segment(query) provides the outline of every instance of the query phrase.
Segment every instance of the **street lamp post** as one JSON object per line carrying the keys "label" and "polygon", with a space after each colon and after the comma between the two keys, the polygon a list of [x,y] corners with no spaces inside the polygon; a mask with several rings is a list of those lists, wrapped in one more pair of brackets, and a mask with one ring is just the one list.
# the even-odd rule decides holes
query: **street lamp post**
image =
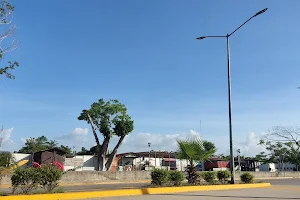
{"label": "street lamp post", "polygon": [[202,36],[195,39],[201,40],[207,38],[226,38],[227,42],[227,70],[228,90],[228,103],[229,113],[228,111],[229,117],[229,129],[230,149],[230,162],[231,180],[231,184],[234,184],[235,182],[234,160],[233,144],[232,125],[232,116],[231,97],[231,80],[230,61],[230,42],[229,38],[238,30],[253,18],[267,11],[268,8],[266,8],[258,12],[247,20],[232,32],[230,34],[218,36]]}
{"label": "street lamp post", "polygon": [[149,152],[149,160],[148,165],[150,171],[150,150],[151,144],[152,143],[148,142]]}

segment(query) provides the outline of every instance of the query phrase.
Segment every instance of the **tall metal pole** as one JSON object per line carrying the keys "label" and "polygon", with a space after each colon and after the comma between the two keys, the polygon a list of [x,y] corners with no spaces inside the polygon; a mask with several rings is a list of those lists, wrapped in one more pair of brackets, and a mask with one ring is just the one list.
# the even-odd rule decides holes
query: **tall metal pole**
{"label": "tall metal pole", "polygon": [[234,159],[233,142],[232,125],[232,116],[231,99],[231,80],[230,63],[230,46],[229,35],[228,33],[226,37],[227,39],[227,58],[228,76],[228,97],[229,115],[229,130],[230,148],[230,162],[231,180],[231,184],[234,184],[235,182],[235,174]]}
{"label": "tall metal pole", "polygon": [[232,112],[231,105],[231,86],[230,67],[230,52],[229,37],[232,35],[242,27],[248,22],[252,19],[256,17],[261,14],[262,14],[268,10],[268,8],[266,8],[258,12],[247,20],[232,32],[231,33],[226,35],[227,36],[221,35],[202,36],[195,39],[201,40],[207,38],[225,38],[226,36],[227,42],[227,56],[228,76],[228,93],[229,113],[229,126],[230,146],[230,163],[231,179],[231,183],[234,184],[235,182],[234,160],[233,143],[232,127],[232,123],[231,112]]}

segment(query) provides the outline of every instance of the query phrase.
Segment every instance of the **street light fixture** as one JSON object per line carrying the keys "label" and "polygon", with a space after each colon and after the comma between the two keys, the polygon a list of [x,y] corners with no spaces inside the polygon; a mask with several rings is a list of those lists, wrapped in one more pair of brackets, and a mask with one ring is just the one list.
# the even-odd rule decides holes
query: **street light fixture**
{"label": "street light fixture", "polygon": [[228,87],[228,97],[229,117],[229,129],[230,147],[230,162],[231,180],[231,184],[234,184],[235,182],[234,160],[233,144],[232,127],[232,119],[231,114],[232,116],[231,99],[231,81],[230,62],[230,52],[229,37],[232,35],[243,26],[253,18],[267,11],[268,8],[266,8],[258,12],[247,20],[237,28],[229,34],[218,36],[202,36],[195,39],[201,40],[207,38],[226,38],[227,40],[227,65],[228,73],[227,71]]}

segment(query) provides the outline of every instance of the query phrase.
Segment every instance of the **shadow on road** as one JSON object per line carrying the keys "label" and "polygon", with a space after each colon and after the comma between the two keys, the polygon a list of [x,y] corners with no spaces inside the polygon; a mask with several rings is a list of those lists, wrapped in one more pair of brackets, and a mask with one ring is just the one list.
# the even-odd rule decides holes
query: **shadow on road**
{"label": "shadow on road", "polygon": [[168,195],[185,196],[191,196],[206,197],[227,198],[245,198],[262,199],[291,199],[300,200],[300,198],[286,197],[264,197],[248,196],[236,196],[220,195],[209,195],[193,194],[160,194],[163,195]]}
{"label": "shadow on road", "polygon": [[148,189],[144,188],[146,189],[141,189],[142,193],[142,194],[146,195],[144,194],[149,194]]}

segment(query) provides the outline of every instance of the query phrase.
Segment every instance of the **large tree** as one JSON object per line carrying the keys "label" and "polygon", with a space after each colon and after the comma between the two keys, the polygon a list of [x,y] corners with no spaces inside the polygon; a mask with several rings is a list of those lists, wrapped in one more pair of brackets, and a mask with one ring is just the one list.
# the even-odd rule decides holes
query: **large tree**
{"label": "large tree", "polygon": [[[2,0],[0,4],[0,25],[9,27],[8,29],[4,28],[3,29],[7,30],[3,33],[5,34],[0,35],[0,61],[2,61],[3,57],[8,53],[16,49],[18,45],[14,37],[13,36],[16,29],[16,25],[9,25],[12,23],[14,8],[7,0]],[[7,66],[0,68],[0,75],[4,75],[8,78],[13,79],[16,77],[10,73],[10,70],[12,70],[19,66],[18,62],[13,62],[9,61]],[[12,44],[8,45],[8,46],[3,44],[5,41],[5,44],[10,43]]]}
{"label": "large tree", "polygon": [[207,141],[203,141],[198,137],[192,137],[194,138],[189,138],[185,140],[177,140],[178,148],[176,157],[179,159],[183,160],[187,160],[188,164],[188,170],[187,168],[188,176],[188,182],[192,184],[196,184],[199,178],[196,172],[195,167],[198,163],[209,160],[209,158],[213,156],[216,151],[216,149],[213,144]]}
{"label": "large tree", "polygon": [[300,164],[300,145],[299,141],[300,133],[300,127],[298,126],[293,127],[291,126],[288,127],[284,126],[276,126],[267,134],[261,139],[259,144],[265,146],[269,153],[266,159],[270,162],[289,162],[293,164],[295,164],[297,169]]}
{"label": "large tree", "polygon": [[[133,131],[134,123],[130,116],[127,114],[127,110],[124,104],[121,104],[118,100],[114,100],[104,101],[104,99],[100,99],[91,105],[90,109],[86,110],[83,110],[78,119],[83,120],[90,124],[94,135],[98,150],[98,170],[103,171],[109,170],[111,168],[112,162],[115,157],[118,150],[126,135]],[[107,159],[108,149],[110,141],[113,136],[118,136],[119,140],[117,144],[113,149],[111,153]],[[97,132],[97,130],[104,139],[101,145]]]}

